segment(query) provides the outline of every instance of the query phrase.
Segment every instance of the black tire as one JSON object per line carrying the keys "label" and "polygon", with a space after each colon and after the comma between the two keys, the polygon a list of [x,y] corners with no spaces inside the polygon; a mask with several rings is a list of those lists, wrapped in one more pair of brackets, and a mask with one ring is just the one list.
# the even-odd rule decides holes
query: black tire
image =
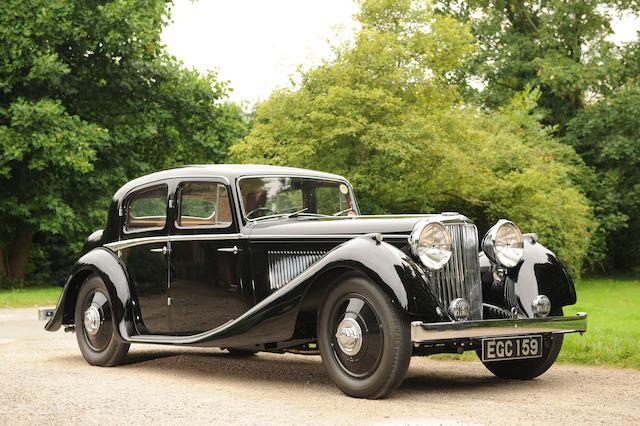
{"label": "black tire", "polygon": [[[409,320],[405,315],[380,288],[363,276],[357,275],[349,275],[341,278],[335,288],[330,291],[321,307],[317,332],[321,356],[329,377],[344,393],[353,397],[373,399],[382,398],[396,390],[405,377],[412,353],[410,338]],[[345,332],[343,338],[348,339],[358,334],[349,334],[349,329],[354,330],[360,329],[361,338],[338,342],[337,336],[339,324],[348,325],[339,329]],[[343,348],[354,353],[349,355]]]}
{"label": "black tire", "polygon": [[228,352],[230,355],[240,357],[245,357],[254,355],[260,351],[251,349],[231,348],[225,348]]}
{"label": "black tire", "polygon": [[[555,362],[562,347],[563,339],[564,335],[561,334],[548,337],[543,337],[543,353],[541,358],[504,361],[483,362],[484,366],[496,376],[505,379],[530,380],[539,376],[546,372]],[[555,315],[562,315],[562,310]],[[481,357],[479,350],[477,355]]]}
{"label": "black tire", "polygon": [[[76,302],[74,321],[78,345],[85,359],[89,364],[99,366],[114,366],[122,363],[129,349],[129,344],[120,342],[116,334],[116,325],[112,318],[111,301],[105,284],[98,275],[92,275],[81,285]],[[91,307],[95,309],[100,318],[98,328],[94,331],[89,330],[85,321],[85,312]]]}

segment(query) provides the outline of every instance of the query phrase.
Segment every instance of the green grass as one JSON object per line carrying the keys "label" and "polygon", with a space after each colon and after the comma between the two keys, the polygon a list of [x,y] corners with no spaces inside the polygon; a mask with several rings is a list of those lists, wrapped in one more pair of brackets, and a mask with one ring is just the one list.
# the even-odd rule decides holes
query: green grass
{"label": "green grass", "polygon": [[[559,361],[584,364],[607,365],[640,369],[640,279],[597,279],[593,278],[580,280],[576,285],[579,303],[565,308],[565,314],[569,315],[581,311],[588,312],[588,332],[581,336],[576,334],[566,335]],[[0,290],[0,308],[50,306],[55,305],[61,290],[60,286],[22,289]],[[468,352],[462,355],[439,355],[435,357],[453,359],[476,360],[475,354]]]}
{"label": "green grass", "polygon": [[[640,369],[640,279],[612,279],[593,278],[580,280],[576,285],[578,304],[563,308],[566,316],[581,312],[588,312],[588,329],[584,335],[572,334],[565,336],[559,362],[595,365],[607,365]],[[467,352],[461,355],[444,354],[434,356],[434,358],[476,360],[476,355],[472,352]]]}
{"label": "green grass", "polygon": [[57,302],[62,289],[61,287],[36,287],[38,288],[6,289],[0,290],[0,308],[40,307],[45,306],[54,306]]}
{"label": "green grass", "polygon": [[560,361],[566,362],[590,364],[603,364],[640,369],[640,279],[586,279],[577,283],[576,287],[578,300],[577,304],[565,308],[565,314],[574,314],[581,311],[589,313],[587,331],[583,336],[575,335],[566,336],[560,356]]}

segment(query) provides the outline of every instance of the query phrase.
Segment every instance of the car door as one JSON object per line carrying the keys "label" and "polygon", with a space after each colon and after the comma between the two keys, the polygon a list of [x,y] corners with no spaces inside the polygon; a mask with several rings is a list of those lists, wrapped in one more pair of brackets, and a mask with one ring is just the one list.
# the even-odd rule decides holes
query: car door
{"label": "car door", "polygon": [[233,205],[229,189],[223,180],[207,179],[192,179],[179,182],[176,190],[177,212],[172,231],[170,270],[171,327],[173,334],[193,334],[215,328],[239,316],[251,307],[253,298],[250,281],[246,279],[243,272],[246,255],[246,241],[238,237],[238,227],[234,220]]}
{"label": "car door", "polygon": [[167,216],[169,187],[168,183],[162,183],[135,189],[124,199],[122,213],[124,217],[121,234],[121,241],[129,242],[129,246],[119,251],[119,255],[125,264],[129,275],[134,300],[138,304],[139,316],[137,320],[138,331],[142,334],[156,333],[163,334],[170,331],[168,301],[168,280],[169,250]]}

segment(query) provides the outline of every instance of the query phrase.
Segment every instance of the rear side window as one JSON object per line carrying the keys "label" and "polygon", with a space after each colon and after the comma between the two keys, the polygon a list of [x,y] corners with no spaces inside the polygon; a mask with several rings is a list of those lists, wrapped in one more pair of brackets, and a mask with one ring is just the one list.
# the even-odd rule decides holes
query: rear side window
{"label": "rear side window", "polygon": [[232,223],[232,217],[230,204],[227,189],[223,184],[212,182],[186,182],[181,185],[179,191],[179,207],[178,226],[183,227],[229,227]]}
{"label": "rear side window", "polygon": [[127,208],[126,231],[133,231],[160,228],[164,228],[166,223],[167,203],[167,186],[164,185],[142,190],[132,196],[129,200]]}

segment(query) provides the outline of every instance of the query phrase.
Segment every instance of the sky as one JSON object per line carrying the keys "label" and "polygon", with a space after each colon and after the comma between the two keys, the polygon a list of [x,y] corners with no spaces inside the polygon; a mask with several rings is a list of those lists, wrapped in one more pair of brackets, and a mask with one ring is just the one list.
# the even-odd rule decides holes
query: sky
{"label": "sky", "polygon": [[[230,95],[231,100],[251,105],[260,100],[265,100],[274,89],[288,86],[291,77],[299,66],[310,67],[331,55],[331,45],[349,39],[356,27],[353,16],[357,11],[356,2],[349,0],[202,0],[194,2],[190,0],[175,0],[170,23],[163,32],[163,40],[169,52],[190,67],[194,67],[203,73],[212,70],[217,72],[220,80],[228,80],[233,90]],[[615,34],[610,37],[616,43],[635,39],[640,23],[631,16],[624,16],[613,23]]]}

